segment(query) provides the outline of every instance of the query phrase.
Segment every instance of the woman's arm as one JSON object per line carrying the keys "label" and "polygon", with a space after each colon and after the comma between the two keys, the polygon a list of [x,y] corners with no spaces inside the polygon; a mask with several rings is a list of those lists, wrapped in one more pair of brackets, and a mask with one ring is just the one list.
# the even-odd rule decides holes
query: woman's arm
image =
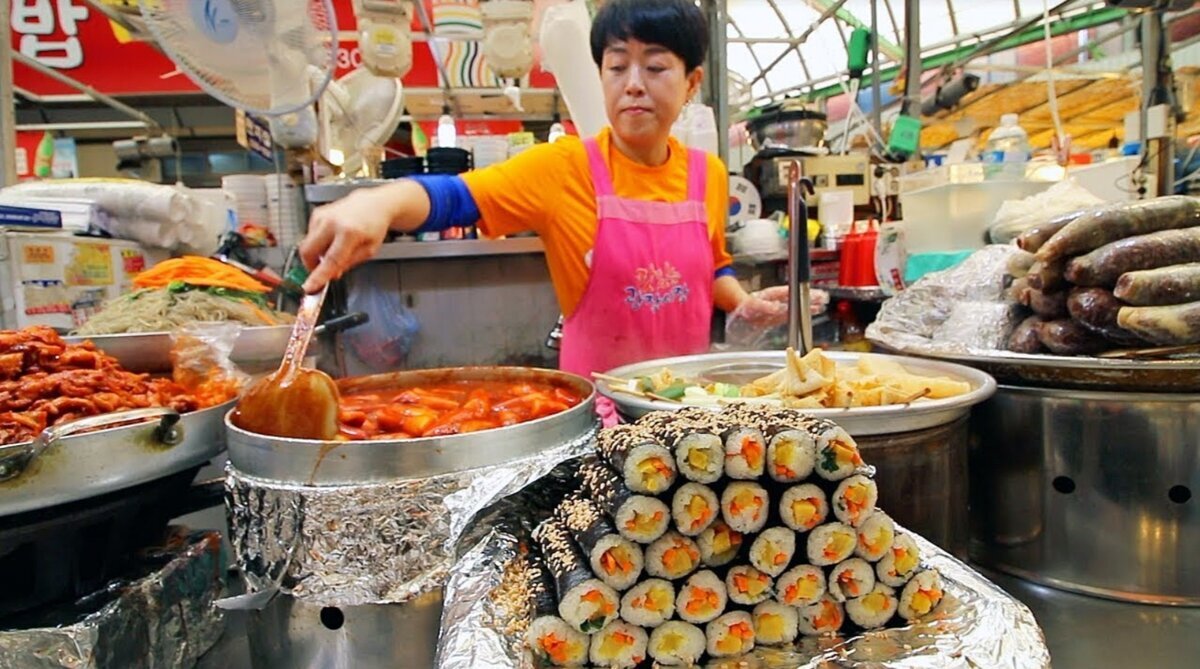
{"label": "woman's arm", "polygon": [[727,274],[717,276],[714,282],[713,293],[715,306],[727,313],[732,313],[750,296],[734,276]]}

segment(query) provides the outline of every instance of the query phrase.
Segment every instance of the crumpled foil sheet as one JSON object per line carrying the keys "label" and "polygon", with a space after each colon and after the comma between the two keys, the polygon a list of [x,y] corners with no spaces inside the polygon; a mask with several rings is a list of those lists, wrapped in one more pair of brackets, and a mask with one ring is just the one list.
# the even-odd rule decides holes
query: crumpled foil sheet
{"label": "crumpled foil sheet", "polygon": [[173,552],[175,556],[164,567],[132,583],[115,585],[111,593],[113,599],[97,611],[71,624],[48,624],[27,629],[0,630],[0,669],[125,669],[134,666],[156,669],[191,668],[224,634],[224,615],[212,603],[224,593],[221,536],[215,532],[204,532],[190,536],[186,545]]}
{"label": "crumpled foil sheet", "polygon": [[575,439],[534,456],[502,464],[433,477],[364,485],[308,486],[255,478],[228,466],[226,480],[226,506],[235,558],[251,594],[279,582],[284,593],[313,604],[340,607],[373,604],[403,603],[443,587],[454,562],[455,548],[467,525],[481,509],[541,478],[560,463],[588,452],[595,437],[595,428]]}
{"label": "crumpled foil sheet", "polygon": [[1008,337],[1020,318],[1020,312],[1006,296],[1009,259],[1022,252],[1014,245],[990,245],[973,254],[957,267],[927,275],[883,304],[876,320],[867,327],[866,334],[871,341],[891,349],[914,354],[967,353],[1004,350]]}
{"label": "crumpled foil sheet", "polygon": [[[941,605],[924,621],[903,627],[869,632],[858,636],[802,638],[793,648],[760,648],[744,657],[710,662],[707,667],[782,669],[963,669],[1047,669],[1051,661],[1043,635],[1030,610],[962,562],[910,531],[920,548],[924,565],[938,569],[943,578],[946,595]],[[534,669],[533,656],[524,649],[522,635],[529,622],[529,611],[511,611],[495,594],[502,588],[507,566],[517,554],[517,539],[495,530],[463,556],[453,570],[445,594],[437,669]]]}

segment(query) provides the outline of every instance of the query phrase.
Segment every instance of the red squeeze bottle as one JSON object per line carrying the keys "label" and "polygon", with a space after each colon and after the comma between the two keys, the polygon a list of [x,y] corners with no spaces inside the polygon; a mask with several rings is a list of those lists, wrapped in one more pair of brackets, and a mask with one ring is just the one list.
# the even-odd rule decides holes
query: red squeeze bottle
{"label": "red squeeze bottle", "polygon": [[838,281],[838,285],[842,287],[855,286],[857,255],[861,235],[857,232],[857,222],[852,222],[850,229],[843,241],[841,248]]}
{"label": "red squeeze bottle", "polygon": [[858,258],[855,264],[856,276],[856,286],[878,286],[875,263],[875,254],[878,238],[878,224],[873,218],[869,224],[868,230],[861,235],[858,250]]}

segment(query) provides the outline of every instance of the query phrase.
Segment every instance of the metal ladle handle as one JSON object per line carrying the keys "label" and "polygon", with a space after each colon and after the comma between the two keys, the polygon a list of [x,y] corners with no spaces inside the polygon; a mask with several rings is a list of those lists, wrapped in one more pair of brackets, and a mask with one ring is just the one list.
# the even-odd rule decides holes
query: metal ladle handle
{"label": "metal ladle handle", "polygon": [[815,194],[812,181],[801,176],[800,161],[792,161],[788,168],[789,257],[788,274],[789,295],[788,346],[803,356],[814,348],[812,325],[810,286],[811,266],[807,231],[808,219],[806,195]]}

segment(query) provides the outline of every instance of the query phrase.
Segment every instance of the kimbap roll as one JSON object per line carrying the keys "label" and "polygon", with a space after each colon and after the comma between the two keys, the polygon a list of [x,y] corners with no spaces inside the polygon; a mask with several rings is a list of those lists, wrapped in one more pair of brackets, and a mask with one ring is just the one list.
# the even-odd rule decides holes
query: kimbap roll
{"label": "kimbap roll", "polygon": [[696,483],[687,483],[680,487],[675,493],[672,500],[672,515],[679,532],[686,536],[695,536],[699,535],[709,528],[720,513],[720,505],[716,494],[707,486]]}
{"label": "kimbap roll", "polygon": [[539,556],[532,554],[526,557],[523,573],[533,615],[533,619],[526,631],[526,642],[533,655],[544,664],[563,667],[574,667],[586,664],[589,644],[588,636],[571,626],[558,615],[558,607],[553,578]]}
{"label": "kimbap roll", "polygon": [[726,586],[716,574],[710,570],[704,570],[691,575],[680,589],[675,607],[679,617],[688,623],[703,624],[714,620],[724,612],[727,604],[727,595]]}
{"label": "kimbap roll", "polygon": [[855,550],[856,555],[871,562],[879,562],[892,547],[895,537],[895,525],[891,518],[882,511],[876,510],[861,525],[858,529],[858,543]]}
{"label": "kimbap roll", "polygon": [[777,577],[783,573],[791,562],[795,553],[796,544],[795,531],[782,527],[772,527],[762,532],[752,543],[750,551],[750,562],[754,567],[772,577]]}
{"label": "kimbap roll", "polygon": [[583,490],[613,521],[616,530],[625,538],[638,543],[649,544],[663,535],[670,524],[670,511],[665,503],[653,497],[632,494],[623,483],[619,474],[606,464],[597,460],[588,460],[580,467],[579,474]]}
{"label": "kimbap roll", "polygon": [[771,479],[783,483],[796,483],[804,480],[812,473],[816,459],[816,442],[812,435],[802,429],[785,428],[777,430],[768,440],[766,470]]}
{"label": "kimbap roll", "polygon": [[836,564],[848,558],[853,554],[857,541],[857,535],[854,529],[848,525],[837,521],[816,527],[808,536],[807,545],[807,555],[809,563],[818,566],[828,566]]}
{"label": "kimbap roll", "polygon": [[846,601],[845,610],[848,617],[853,623],[864,629],[874,629],[882,627],[894,616],[898,608],[898,601],[894,589],[877,582],[874,589],[864,596]]}
{"label": "kimbap roll", "polygon": [[845,614],[842,605],[833,600],[830,596],[826,595],[815,604],[798,608],[798,626],[801,633],[807,636],[813,636],[837,633],[841,628],[844,622]]}
{"label": "kimbap roll", "polygon": [[737,557],[744,540],[742,533],[733,530],[722,520],[716,519],[709,528],[703,531],[697,539],[701,554],[702,561],[706,566],[715,567],[723,566],[731,562]]}
{"label": "kimbap roll", "polygon": [[728,599],[737,604],[747,606],[758,604],[772,596],[772,590],[773,582],[770,576],[748,565],[742,565],[731,568],[726,576],[725,582]]}
{"label": "kimbap roll", "polygon": [[625,590],[636,582],[643,570],[643,557],[641,549],[631,541],[619,535],[597,504],[589,499],[581,497],[570,497],[562,502],[556,509],[557,516],[587,556],[593,572],[607,584],[617,590]]}
{"label": "kimbap roll", "polygon": [[796,607],[808,606],[817,603],[827,593],[827,583],[824,571],[819,567],[811,565],[799,565],[785,572],[778,580],[776,586],[776,597],[781,603]]}
{"label": "kimbap roll", "polygon": [[792,643],[798,637],[798,613],[795,608],[775,602],[768,601],[758,604],[754,609],[752,614],[756,643],[763,645],[782,645]]}
{"label": "kimbap roll", "polygon": [[804,427],[814,436],[817,446],[817,453],[815,470],[818,476],[829,481],[839,481],[852,475],[864,464],[855,441],[843,428],[828,420],[813,420]]}
{"label": "kimbap roll", "polygon": [[647,634],[643,629],[620,620],[615,620],[592,637],[590,647],[590,659],[592,666],[626,669],[632,669],[642,663],[646,658],[648,641]]}
{"label": "kimbap roll", "polygon": [[741,481],[730,482],[722,493],[721,502],[722,517],[732,529],[746,534],[759,532],[765,525],[770,511],[768,492],[759,484]]}
{"label": "kimbap roll", "polygon": [[872,514],[875,510],[878,498],[878,489],[876,483],[871,479],[865,476],[857,474],[845,479],[836,487],[831,503],[834,514],[837,519],[856,528],[861,526]]}
{"label": "kimbap roll", "polygon": [[875,585],[876,579],[873,567],[866,561],[860,558],[850,558],[836,565],[829,575],[828,590],[831,597],[840,602],[859,597],[871,592]]}
{"label": "kimbap roll", "polygon": [[802,484],[788,488],[781,497],[779,510],[782,521],[790,528],[798,532],[807,532],[825,522],[829,512],[826,494],[815,484]]}
{"label": "kimbap roll", "polygon": [[668,581],[653,578],[642,581],[630,589],[621,600],[620,617],[628,622],[645,627],[655,627],[671,619],[675,611],[675,589]]}
{"label": "kimbap roll", "polygon": [[700,564],[700,551],[696,542],[675,532],[669,532],[648,547],[646,551],[646,571],[649,575],[670,580],[682,579],[697,569]]}
{"label": "kimbap roll", "polygon": [[704,653],[706,644],[704,632],[697,626],[682,621],[668,621],[651,632],[648,649],[650,656],[657,664],[665,666],[691,666],[696,664]]}
{"label": "kimbap roll", "polygon": [[605,460],[621,474],[626,485],[633,492],[654,495],[666,491],[674,483],[677,473],[675,463],[670,451],[647,431],[634,425],[618,425],[601,431],[597,438],[597,448]]}
{"label": "kimbap roll", "polygon": [[891,548],[876,565],[876,574],[879,581],[893,588],[903,587],[909,580],[920,564],[920,555],[918,547],[912,537],[906,534],[898,533]]}
{"label": "kimbap roll", "polygon": [[710,656],[717,658],[735,657],[745,654],[753,650],[755,645],[755,636],[753,620],[750,612],[738,611],[724,614],[708,624],[705,629],[705,634],[707,641],[707,650]]}
{"label": "kimbap roll", "polygon": [[704,484],[710,484],[720,480],[724,471],[724,460],[725,452],[720,438],[710,432],[697,431],[687,433],[677,441],[674,452],[676,464],[680,475],[691,481]]}
{"label": "kimbap roll", "polygon": [[548,519],[535,529],[533,537],[544,557],[546,566],[555,581],[559,615],[572,627],[586,634],[591,634],[603,628],[616,617],[619,601],[617,594],[612,588],[594,577],[581,550],[574,542],[565,526],[555,519]]}
{"label": "kimbap roll", "polygon": [[927,569],[915,573],[900,594],[897,611],[900,617],[908,621],[914,621],[926,615],[938,606],[944,595],[940,574],[936,570]]}
{"label": "kimbap roll", "polygon": [[747,480],[755,480],[764,474],[766,450],[765,440],[762,433],[757,429],[745,427],[736,427],[727,431],[724,436],[724,472],[730,479]]}

